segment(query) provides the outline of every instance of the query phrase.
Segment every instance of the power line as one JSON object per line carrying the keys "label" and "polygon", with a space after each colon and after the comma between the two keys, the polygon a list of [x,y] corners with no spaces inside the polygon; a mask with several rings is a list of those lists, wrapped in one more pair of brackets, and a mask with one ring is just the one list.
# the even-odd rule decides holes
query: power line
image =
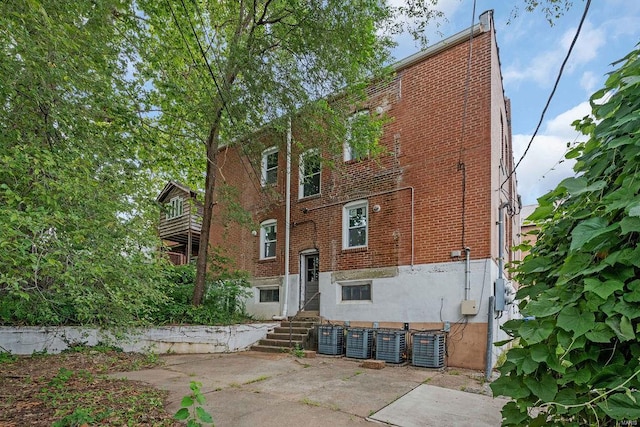
{"label": "power line", "polygon": [[[227,107],[227,103],[213,71],[206,56],[206,53],[203,48],[191,19],[189,13],[183,0],[180,1],[186,14],[187,18],[189,24],[200,51],[200,53],[206,65],[210,75],[212,78],[221,101],[224,109],[227,113],[232,124],[235,124],[233,118],[233,117]],[[206,31],[205,33],[205,40],[206,38]]]}
{"label": "power line", "polygon": [[591,0],[587,0],[584,11],[578,26],[577,30],[566,55],[561,65],[559,72],[552,90],[549,96],[546,104],[541,114],[541,116],[536,128],[525,150],[521,157],[513,169],[502,183],[501,187],[509,180],[525,157],[531,147],[532,143],[538,132],[544,119],[544,117],[553,97],[558,86],[566,64],[576,43],[582,27],[587,15],[591,2]]}

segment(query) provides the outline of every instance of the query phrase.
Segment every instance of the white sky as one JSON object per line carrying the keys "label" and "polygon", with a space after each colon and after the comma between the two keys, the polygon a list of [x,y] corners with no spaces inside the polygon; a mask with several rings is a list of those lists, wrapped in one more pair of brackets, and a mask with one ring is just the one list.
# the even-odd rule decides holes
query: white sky
{"label": "white sky", "polygon": [[[640,2],[633,0],[593,0],[585,23],[539,132],[517,172],[519,192],[522,196],[524,204],[536,203],[536,199],[555,187],[561,180],[573,174],[572,162],[562,159],[568,145],[582,138],[571,126],[572,122],[590,113],[588,100],[591,94],[602,87],[608,73],[614,69],[610,64],[624,57],[640,40]],[[486,10],[493,9],[499,47],[505,92],[512,102],[512,122],[515,162],[520,158],[536,126],[578,25],[585,6],[585,0],[574,0],[572,9],[550,26],[541,12],[528,13],[523,11],[524,1],[477,0],[475,19]],[[473,6],[473,0],[440,0],[440,9],[444,11],[447,19],[430,37],[432,44],[470,26]],[[395,58],[400,59],[416,51],[415,44],[408,38],[398,39],[399,46],[394,52]],[[521,10],[518,17],[508,23],[514,4],[519,4]]]}

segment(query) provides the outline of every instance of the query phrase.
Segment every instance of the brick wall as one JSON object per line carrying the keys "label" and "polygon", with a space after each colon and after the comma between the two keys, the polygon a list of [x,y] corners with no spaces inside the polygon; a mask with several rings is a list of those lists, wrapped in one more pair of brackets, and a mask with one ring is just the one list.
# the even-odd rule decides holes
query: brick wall
{"label": "brick wall", "polygon": [[[320,270],[325,271],[444,262],[451,260],[450,251],[470,247],[473,260],[496,256],[495,234],[497,179],[496,153],[502,152],[503,135],[495,136],[496,108],[508,119],[508,112],[500,84],[496,95],[496,78],[500,78],[496,54],[492,49],[492,32],[483,32],[474,39],[470,79],[466,82],[469,44],[462,43],[444,50],[418,63],[399,70],[395,78],[370,89],[369,111],[384,111],[391,119],[385,126],[381,142],[387,151],[378,158],[344,163],[340,154],[323,153],[323,157],[335,160],[335,168],[322,167],[321,196],[298,200],[298,147],[294,146],[292,157],[290,273],[298,273],[300,251],[316,248],[320,255]],[[285,149],[280,150],[277,184],[264,189],[260,183],[261,150],[253,149],[250,156],[241,155],[236,147],[229,147],[219,151],[218,195],[211,240],[214,245],[224,246],[239,268],[246,269],[255,277],[266,277],[284,274],[285,192]],[[369,203],[369,243],[366,249],[342,250],[342,210],[345,203],[366,198]],[[259,260],[259,223],[267,219],[277,219],[277,257],[272,260]],[[221,192],[223,184],[236,188],[239,204],[251,212],[254,225],[242,228],[234,222]],[[274,145],[284,147],[285,135],[272,135],[247,142],[264,148]],[[372,212],[373,205],[380,205],[380,212]],[[502,133],[508,133],[508,126],[503,126]]]}

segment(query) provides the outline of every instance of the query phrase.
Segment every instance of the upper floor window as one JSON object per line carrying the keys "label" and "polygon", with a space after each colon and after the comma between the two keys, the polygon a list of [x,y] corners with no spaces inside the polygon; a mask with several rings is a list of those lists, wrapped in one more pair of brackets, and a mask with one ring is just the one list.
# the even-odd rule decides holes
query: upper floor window
{"label": "upper floor window", "polygon": [[182,197],[177,196],[171,199],[168,205],[168,208],[166,212],[166,218],[171,219],[183,215],[184,211],[184,202]]}
{"label": "upper floor window", "polygon": [[368,234],[368,201],[357,201],[345,205],[343,209],[343,249],[366,247],[368,242],[367,234]]}
{"label": "upper floor window", "polygon": [[320,194],[321,163],[319,154],[316,149],[305,151],[300,157],[300,161],[299,165],[300,169],[299,174],[300,178],[299,191],[299,198],[302,198],[315,195]]}
{"label": "upper floor window", "polygon": [[369,156],[369,150],[361,146],[367,142],[360,140],[359,142],[357,136],[368,118],[369,114],[369,110],[362,110],[352,115],[348,118],[347,127],[344,144],[344,161],[359,160]]}
{"label": "upper floor window", "polygon": [[277,182],[278,160],[278,151],[277,147],[272,147],[262,152],[262,176],[261,180],[263,186],[271,184],[275,184]]}
{"label": "upper floor window", "polygon": [[273,258],[276,256],[276,243],[277,241],[276,236],[277,228],[277,224],[276,220],[267,220],[262,222],[260,228],[260,259],[264,259]]}

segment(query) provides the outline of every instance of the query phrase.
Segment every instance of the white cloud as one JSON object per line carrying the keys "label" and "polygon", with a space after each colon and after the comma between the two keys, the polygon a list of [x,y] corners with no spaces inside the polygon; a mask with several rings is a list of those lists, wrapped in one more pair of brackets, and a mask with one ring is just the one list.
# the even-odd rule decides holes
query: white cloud
{"label": "white cloud", "polygon": [[[537,198],[545,194],[556,187],[559,182],[568,177],[574,175],[573,166],[576,161],[563,159],[569,147],[579,141],[584,141],[586,137],[575,130],[571,125],[574,120],[579,119],[590,113],[590,107],[588,102],[584,102],[545,122],[545,131],[536,136],[529,151],[517,170],[518,192],[522,195],[524,204],[530,204],[535,203]],[[516,161],[520,158],[531,138],[531,135],[518,134],[513,136],[514,157]]]}
{"label": "white cloud", "polygon": [[585,101],[547,121],[546,124],[544,134],[547,135],[551,135],[568,139],[575,137],[576,131],[571,124],[574,120],[581,119],[585,116],[590,115],[591,109],[589,102]]}
{"label": "white cloud", "polygon": [[[598,50],[606,43],[606,34],[602,28],[596,28],[587,20],[582,28],[571,55],[568,65],[570,70],[589,62],[598,57]],[[562,38],[561,47],[564,52],[568,51],[575,34],[577,27],[566,30]],[[567,54],[563,52],[562,57]]]}
{"label": "white cloud", "polygon": [[601,80],[594,72],[590,71],[585,71],[582,75],[580,82],[581,87],[585,90],[586,93],[590,94],[594,92],[599,84],[601,84]]}
{"label": "white cloud", "polygon": [[[564,32],[559,43],[552,48],[536,55],[526,64],[517,63],[505,67],[503,75],[506,85],[531,80],[542,87],[548,87],[555,81],[557,74],[569,48],[577,28],[571,28]],[[606,34],[603,29],[594,27],[588,20],[583,26],[579,37],[573,50],[566,69],[566,73],[570,73],[575,69],[597,58],[599,49],[606,43]]]}

